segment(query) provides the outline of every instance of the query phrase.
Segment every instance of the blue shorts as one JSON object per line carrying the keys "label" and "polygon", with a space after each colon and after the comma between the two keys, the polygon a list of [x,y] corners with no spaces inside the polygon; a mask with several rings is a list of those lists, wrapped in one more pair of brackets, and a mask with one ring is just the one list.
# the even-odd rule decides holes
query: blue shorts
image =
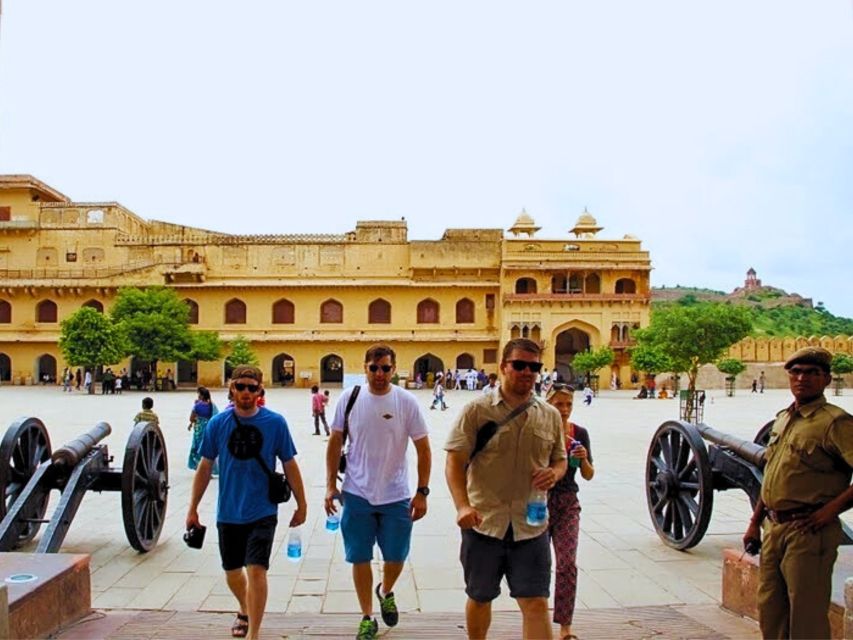
{"label": "blue shorts", "polygon": [[369,562],[373,559],[373,544],[378,543],[384,562],[404,562],[409,554],[413,520],[412,522],[409,499],[382,505],[372,505],[365,499],[345,491],[342,495],[343,501],[343,511],[341,519],[341,528],[345,549],[346,562],[355,564]]}

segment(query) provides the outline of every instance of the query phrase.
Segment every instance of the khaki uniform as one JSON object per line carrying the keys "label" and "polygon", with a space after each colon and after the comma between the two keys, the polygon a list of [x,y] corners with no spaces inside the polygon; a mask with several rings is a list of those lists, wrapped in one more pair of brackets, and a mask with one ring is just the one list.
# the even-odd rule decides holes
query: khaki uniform
{"label": "khaki uniform", "polygon": [[[467,474],[467,487],[470,504],[483,516],[483,522],[474,529],[484,535],[503,540],[511,523],[515,542],[537,537],[546,531],[548,525],[532,526],[526,522],[527,504],[531,490],[531,481],[534,467],[547,467],[553,462],[567,458],[562,422],[559,412],[553,407],[537,399],[526,411],[500,427],[488,443],[473,460]],[[451,431],[445,446],[446,451],[473,451],[478,429],[488,421],[501,422],[511,411],[500,392],[480,396],[465,407]]]}
{"label": "khaki uniform", "polygon": [[[768,442],[761,497],[768,510],[781,511],[813,507],[829,502],[849,487],[853,470],[853,417],[821,397],[796,409],[792,405],[778,414]],[[761,630],[764,638],[830,638],[828,612],[831,595],[832,570],[842,536],[841,526],[838,520],[815,533],[794,530],[794,521],[777,524],[766,518],[761,553],[758,602]]]}

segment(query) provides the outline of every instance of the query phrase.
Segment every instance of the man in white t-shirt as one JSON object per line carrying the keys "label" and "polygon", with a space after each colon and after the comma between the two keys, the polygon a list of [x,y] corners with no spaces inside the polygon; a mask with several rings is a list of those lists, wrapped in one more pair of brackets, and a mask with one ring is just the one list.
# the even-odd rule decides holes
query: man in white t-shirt
{"label": "man in white t-shirt", "polygon": [[[345,414],[353,389],[344,390],[337,404],[326,455],[327,481],[325,508],[327,515],[336,512],[335,498],[339,496],[344,506],[341,522],[346,558],[353,566],[353,580],[363,617],[356,637],[368,640],[378,637],[378,624],[373,617],[373,577],[371,565],[374,544],[378,543],[383,556],[382,581],[375,587],[385,625],[394,626],[399,620],[393,589],[409,552],[413,522],[426,514],[431,455],[426,422],[414,395],[390,382],[396,369],[396,354],[390,346],[376,343],[367,350],[364,366],[367,384],[356,397],[348,417],[348,439],[346,472],[341,494],[337,486],[337,475],[342,449]],[[417,456],[417,489],[412,497],[408,478],[407,449],[410,438],[414,443]]]}

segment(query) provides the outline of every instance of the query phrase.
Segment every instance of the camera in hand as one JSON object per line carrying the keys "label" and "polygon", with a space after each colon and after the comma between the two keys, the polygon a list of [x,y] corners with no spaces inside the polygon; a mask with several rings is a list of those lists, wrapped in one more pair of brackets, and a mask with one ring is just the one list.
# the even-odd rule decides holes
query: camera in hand
{"label": "camera in hand", "polygon": [[761,543],[758,539],[751,538],[746,541],[744,545],[744,549],[746,553],[752,556],[758,555],[760,551]]}
{"label": "camera in hand", "polygon": [[189,548],[201,549],[202,547],[206,531],[206,526],[192,526],[186,531],[183,537],[184,542],[186,543]]}

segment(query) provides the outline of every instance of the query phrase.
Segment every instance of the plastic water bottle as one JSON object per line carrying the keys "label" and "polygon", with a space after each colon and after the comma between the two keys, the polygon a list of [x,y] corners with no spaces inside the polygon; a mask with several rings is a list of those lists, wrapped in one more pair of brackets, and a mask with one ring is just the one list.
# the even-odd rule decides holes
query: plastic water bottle
{"label": "plastic water bottle", "polygon": [[287,558],[290,561],[296,563],[300,562],[302,557],[302,550],[301,531],[299,527],[295,527],[290,529],[286,550]]}
{"label": "plastic water bottle", "polygon": [[325,527],[328,532],[333,533],[337,531],[340,527],[341,511],[342,507],[339,496],[336,496],[333,500],[333,505],[337,507],[337,511],[327,516]]}
{"label": "plastic water bottle", "polygon": [[547,495],[546,491],[533,488],[530,494],[527,505],[527,513],[526,520],[529,525],[534,526],[540,526],[546,523],[547,519]]}
{"label": "plastic water bottle", "polygon": [[[575,468],[579,468],[581,464],[580,458],[574,457],[570,454],[569,459],[569,466]],[[571,443],[570,451],[574,451],[578,446],[581,446],[581,442],[577,440],[573,439]]]}

